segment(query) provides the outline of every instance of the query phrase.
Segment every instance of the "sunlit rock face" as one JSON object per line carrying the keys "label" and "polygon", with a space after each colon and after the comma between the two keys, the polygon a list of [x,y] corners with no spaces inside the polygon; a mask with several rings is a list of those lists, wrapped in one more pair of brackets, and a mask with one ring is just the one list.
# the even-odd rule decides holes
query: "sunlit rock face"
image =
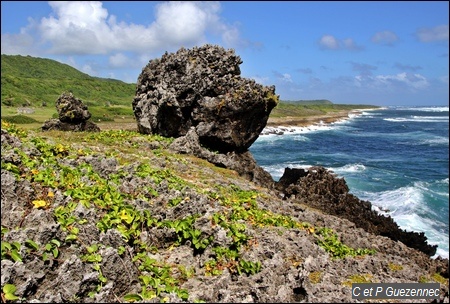
{"label": "sunlit rock face", "polygon": [[242,78],[239,66],[242,62],[241,58],[235,54],[234,49],[226,50],[219,46],[206,45],[189,49],[182,48],[175,53],[166,53],[160,58],[151,60],[143,69],[138,79],[135,97],[132,104],[139,132],[146,134],[158,134],[168,137],[180,137],[186,135],[192,126],[202,145],[214,151],[225,153],[231,151],[242,152],[247,150],[258,137],[266,125],[270,112],[276,105],[278,101],[274,86],[269,87],[258,84],[253,80]]}

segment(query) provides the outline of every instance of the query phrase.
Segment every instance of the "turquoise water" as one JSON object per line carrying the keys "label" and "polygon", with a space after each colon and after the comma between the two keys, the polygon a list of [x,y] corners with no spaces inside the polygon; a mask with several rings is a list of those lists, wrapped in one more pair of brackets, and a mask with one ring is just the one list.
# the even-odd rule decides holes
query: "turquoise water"
{"label": "turquoise water", "polygon": [[320,124],[307,128],[290,128],[290,132],[286,132],[282,135],[261,135],[250,149],[257,162],[277,180],[282,176],[285,167],[296,168],[306,168],[313,165],[321,165],[333,171],[340,177],[344,177],[352,193],[361,199],[370,201],[377,212],[390,214],[401,228],[410,231],[424,232],[430,244],[438,244],[437,255],[449,258],[449,106],[425,106],[423,107],[390,107],[369,111],[365,110],[357,115],[350,115],[349,119],[331,124]]}

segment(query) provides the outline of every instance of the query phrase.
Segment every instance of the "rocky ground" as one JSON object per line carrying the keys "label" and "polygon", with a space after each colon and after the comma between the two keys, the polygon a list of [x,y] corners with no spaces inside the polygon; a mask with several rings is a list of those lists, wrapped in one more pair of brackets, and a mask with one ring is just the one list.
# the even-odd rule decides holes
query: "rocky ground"
{"label": "rocky ground", "polygon": [[[60,302],[96,303],[103,302],[321,302],[362,302],[351,297],[351,284],[361,282],[399,283],[404,282],[439,282],[441,287],[440,302],[448,302],[448,260],[436,259],[389,238],[367,232],[349,220],[326,214],[295,197],[283,199],[280,192],[250,181],[233,170],[227,169],[191,155],[174,152],[172,140],[121,130],[104,131],[91,134],[55,131],[46,132],[30,131],[26,134],[15,126],[2,123],[2,170],[1,174],[2,246],[1,275],[2,301],[39,303]],[[412,302],[400,300],[372,300],[372,302]],[[417,302],[433,302],[429,300],[413,300]]]}

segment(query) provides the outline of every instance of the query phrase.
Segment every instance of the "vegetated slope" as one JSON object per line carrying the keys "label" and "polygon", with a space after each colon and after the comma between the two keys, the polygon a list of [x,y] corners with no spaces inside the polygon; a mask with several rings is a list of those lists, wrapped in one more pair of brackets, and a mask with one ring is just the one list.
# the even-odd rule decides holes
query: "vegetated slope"
{"label": "vegetated slope", "polygon": [[2,105],[13,106],[21,106],[25,105],[34,106],[40,106],[44,104],[52,105],[62,92],[71,92],[76,96],[84,101],[88,105],[123,105],[130,106],[132,100],[135,92],[135,84],[129,84],[118,80],[92,77],[68,65],[49,59],[17,55],[1,55],[1,99]]}
{"label": "vegetated slope", "polygon": [[335,112],[344,111],[349,111],[355,109],[362,109],[377,108],[379,107],[374,105],[360,104],[335,104],[327,100],[319,100],[317,101],[314,100],[310,101],[303,101],[299,102],[287,101],[280,101],[276,107],[272,111],[270,117],[274,118],[291,117],[302,117],[319,115],[323,115]]}
{"label": "vegetated slope", "polygon": [[7,286],[7,297],[24,301],[93,303],[135,301],[176,302],[180,301],[233,302],[329,302],[351,302],[351,284],[366,282],[398,283],[403,282],[441,282],[441,300],[448,295],[447,261],[434,261],[424,254],[384,237],[369,234],[349,221],[325,214],[292,200],[281,200],[277,193],[258,186],[237,175],[234,171],[214,166],[204,160],[187,155],[174,153],[169,148],[173,139],[121,130],[90,133],[53,131],[44,133],[33,131],[27,133],[13,125],[2,122],[2,287]]}
{"label": "vegetated slope", "polygon": [[328,105],[333,104],[330,100],[322,99],[318,99],[314,100],[286,100],[283,102],[290,103],[291,103],[299,105]]}

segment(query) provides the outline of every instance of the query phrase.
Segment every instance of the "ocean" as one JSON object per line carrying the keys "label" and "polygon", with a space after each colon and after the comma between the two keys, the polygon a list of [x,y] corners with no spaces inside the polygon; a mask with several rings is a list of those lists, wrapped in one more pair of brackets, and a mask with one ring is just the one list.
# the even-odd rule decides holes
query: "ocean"
{"label": "ocean", "polygon": [[363,200],[370,201],[377,212],[390,215],[403,230],[424,232],[430,244],[438,245],[435,257],[440,256],[449,259],[449,106],[430,106],[414,107],[394,106],[372,110],[362,110],[357,114],[350,114],[348,119],[329,124],[320,123],[309,127],[290,127],[282,135],[266,134],[271,127],[267,127],[249,149],[259,165],[271,174],[274,180],[278,181],[286,168],[307,168],[314,165],[319,165],[331,170],[346,181],[351,193]]}

